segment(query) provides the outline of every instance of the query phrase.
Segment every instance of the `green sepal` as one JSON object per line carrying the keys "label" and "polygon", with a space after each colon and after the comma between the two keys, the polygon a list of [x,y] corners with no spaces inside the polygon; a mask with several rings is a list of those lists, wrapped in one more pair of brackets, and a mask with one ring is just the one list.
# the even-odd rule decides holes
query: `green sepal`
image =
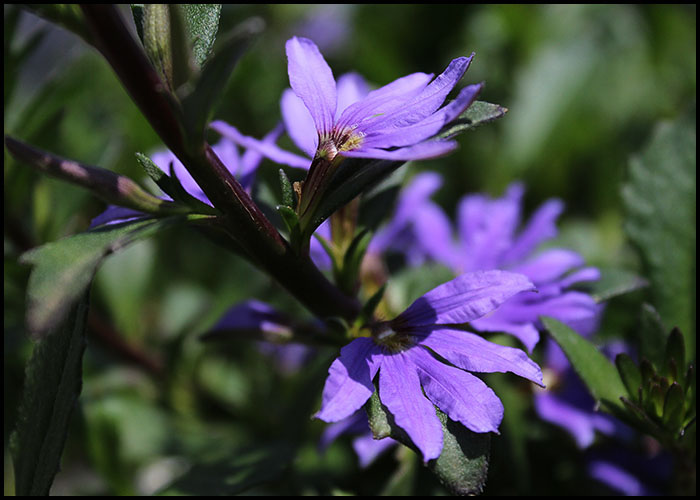
{"label": "green sepal", "polygon": [[676,382],[673,382],[667,391],[663,407],[662,423],[664,427],[675,435],[679,432],[684,420],[684,414],[685,396],[682,386]]}
{"label": "green sepal", "polygon": [[291,183],[288,177],[283,169],[279,169],[279,176],[280,184],[282,195],[282,204],[291,208],[294,208],[295,205],[294,200],[294,191]]}
{"label": "green sepal", "polygon": [[446,126],[436,135],[435,139],[448,139],[458,134],[475,128],[479,126],[496,120],[503,117],[508,111],[508,109],[499,105],[490,103],[483,101],[475,101],[455,120]]}
{"label": "green sepal", "polygon": [[637,394],[642,382],[642,376],[639,369],[629,355],[621,353],[616,356],[615,363],[621,378],[627,390],[629,395]]}
{"label": "green sepal", "polygon": [[685,347],[684,336],[678,328],[673,328],[668,337],[665,351],[664,364],[664,374],[676,381],[680,380],[680,378],[685,371]]}
{"label": "green sepal", "polygon": [[[441,422],[443,434],[443,445],[441,455],[436,459],[430,460],[426,465],[437,477],[444,486],[454,495],[472,495],[481,493],[485,484],[488,471],[490,451],[490,433],[474,433],[462,425],[449,419],[445,413],[435,408],[437,416]],[[381,403],[376,389],[365,406],[371,430],[375,439],[390,437],[413,449],[416,453],[421,454],[406,433],[396,425],[391,415]]]}

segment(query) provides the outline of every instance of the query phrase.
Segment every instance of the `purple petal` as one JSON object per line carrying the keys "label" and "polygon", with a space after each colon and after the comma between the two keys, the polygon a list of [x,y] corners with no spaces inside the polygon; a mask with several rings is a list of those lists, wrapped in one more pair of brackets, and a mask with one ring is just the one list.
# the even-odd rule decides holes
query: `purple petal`
{"label": "purple petal", "polygon": [[310,39],[294,37],[286,42],[286,52],[288,60],[288,72],[291,87],[299,98],[303,101],[310,113],[320,135],[325,135],[330,133],[333,127],[337,104],[337,97],[336,84],[331,70],[315,44]]}
{"label": "purple petal", "polygon": [[323,238],[327,241],[330,241],[331,237],[330,228],[330,219],[326,219],[316,230],[313,237],[310,241],[309,255],[318,268],[325,270],[332,268],[332,260],[325,249],[316,236]]}
{"label": "purple petal", "polygon": [[314,157],[318,144],[318,134],[312,116],[300,98],[291,89],[287,89],[282,93],[281,104],[281,111],[286,131],[296,146],[310,157]]}
{"label": "purple petal", "polygon": [[537,285],[548,283],[554,281],[572,268],[580,266],[584,264],[583,258],[577,253],[573,251],[565,249],[550,249],[543,252],[527,262],[518,265],[511,268],[512,271],[524,274],[529,278]]}
{"label": "purple petal", "polygon": [[403,127],[414,124],[424,119],[436,111],[443,103],[449,93],[463,76],[470,64],[474,54],[469,57],[461,57],[451,61],[446,70],[428,85],[422,92],[411,99],[393,112],[384,115],[370,124],[363,124],[362,131],[367,134],[388,127]]}
{"label": "purple petal", "polygon": [[370,90],[368,85],[362,76],[356,73],[347,73],[340,76],[337,82],[337,102],[336,121],[340,117],[343,111],[351,105],[361,100],[367,96]]}
{"label": "purple petal", "polygon": [[[436,135],[447,123],[453,120],[463,111],[471,105],[481,89],[482,85],[478,84],[462,89],[457,98],[441,109],[424,119],[414,124],[407,126],[401,126],[397,124],[392,124],[386,128],[375,131],[365,137],[363,143],[364,147],[382,148],[407,146],[418,143]],[[364,129],[360,127],[360,132]]]}
{"label": "purple petal", "polygon": [[602,482],[611,488],[628,496],[641,496],[654,495],[654,493],[647,489],[639,478],[615,464],[600,460],[589,463],[588,472],[591,477]]}
{"label": "purple petal", "polygon": [[411,146],[389,151],[373,148],[367,148],[361,147],[358,149],[350,151],[344,151],[340,153],[341,156],[350,157],[381,159],[401,161],[421,160],[434,158],[445,155],[457,148],[458,144],[456,141],[450,141],[436,140],[425,142]]}
{"label": "purple petal", "polygon": [[324,385],[321,408],[315,417],[328,422],[336,422],[350,416],[361,407],[369,398],[375,390],[372,381],[381,363],[381,352],[372,339],[366,338],[357,338],[342,348],[339,356],[331,365],[329,369],[329,375]]}
{"label": "purple petal", "polygon": [[326,426],[319,440],[319,447],[322,452],[334,441],[343,434],[361,434],[369,432],[369,426],[366,414],[362,411],[358,411],[351,416],[337,422],[332,423]]}
{"label": "purple petal", "polygon": [[212,329],[212,331],[223,330],[266,330],[266,329],[290,331],[290,319],[268,304],[257,300],[252,299],[236,305],[228,309]]}
{"label": "purple petal", "polygon": [[524,187],[520,184],[512,184],[508,189],[504,197],[492,200],[482,195],[474,195],[463,197],[458,207],[458,223],[460,238],[463,249],[461,264],[461,270],[466,271],[501,268],[501,255],[512,245],[512,238],[520,219],[520,205]]}
{"label": "purple petal", "polygon": [[342,113],[337,124],[342,127],[351,127],[363,123],[369,123],[398,108],[423,90],[434,75],[422,73],[414,73],[398,79],[378,89],[369,92],[365,98],[347,107]]}
{"label": "purple petal", "polygon": [[489,332],[504,332],[512,335],[522,342],[530,353],[539,340],[540,336],[539,332],[532,322],[523,323],[510,320],[505,308],[506,304],[489,315],[478,319],[471,322],[471,326],[477,330]]}
{"label": "purple petal", "polygon": [[535,409],[537,413],[542,419],[565,429],[571,434],[580,448],[585,448],[589,446],[593,443],[595,436],[595,430],[590,414],[568,404],[547,392],[538,392],[534,399]]}
{"label": "purple petal", "polygon": [[492,270],[494,271],[479,271],[462,275],[433,289],[418,299],[392,322],[398,327],[410,327],[429,326],[439,324],[456,324],[465,323],[481,317],[495,309],[512,296],[520,292],[534,290],[534,286],[525,276],[504,271]]}
{"label": "purple petal", "polygon": [[439,206],[433,203],[425,203],[415,215],[414,225],[416,236],[422,249],[433,259],[449,267],[453,267],[460,257],[460,252],[453,241],[450,220]]}
{"label": "purple petal", "polygon": [[275,144],[253,138],[242,134],[234,127],[222,121],[215,121],[210,124],[211,128],[219,133],[223,136],[248,149],[252,149],[257,151],[274,162],[298,168],[308,169],[311,163],[310,159],[299,156],[281,149]]}
{"label": "purple petal", "polygon": [[380,253],[387,249],[392,248],[394,240],[409,226],[420,212],[433,192],[437,190],[442,183],[442,178],[439,174],[432,172],[425,172],[417,175],[401,190],[395,211],[389,222],[376,233],[370,243],[368,252]]}
{"label": "purple petal", "polygon": [[503,265],[520,261],[525,258],[542,242],[548,239],[555,237],[557,233],[556,222],[564,207],[563,203],[559,200],[555,199],[551,199],[544,203],[532,216],[526,226],[519,234],[508,251],[503,256]]}
{"label": "purple petal", "polygon": [[[260,152],[253,149],[247,149],[240,161],[240,166],[236,175],[242,186],[247,189],[252,186],[256,171],[264,156]],[[262,139],[262,144],[274,144],[282,133],[284,129],[283,125],[280,123]]]}
{"label": "purple petal", "polygon": [[456,366],[468,371],[489,373],[496,372],[510,372],[527,379],[539,385],[543,385],[541,370],[537,364],[529,358],[525,352],[519,349],[498,345],[470,332],[445,329],[441,329],[423,333],[415,332],[415,336],[419,338],[418,344],[428,347]]}
{"label": "purple petal", "polygon": [[483,381],[471,374],[457,368],[442,363],[438,361],[424,349],[412,349],[406,352],[419,369],[419,376],[426,395],[431,401],[454,421],[459,422],[469,429],[476,433],[497,432],[503,417],[503,405],[497,396]]}
{"label": "purple petal", "polygon": [[151,160],[164,172],[170,176],[170,168],[171,162],[175,175],[186,192],[206,204],[211,205],[211,203],[201,188],[196,182],[189,172],[175,155],[169,150],[155,152],[151,156]]}
{"label": "purple petal", "polygon": [[375,459],[388,450],[396,446],[398,442],[391,438],[387,437],[380,440],[374,439],[371,433],[367,433],[353,440],[353,448],[358,457],[359,465],[362,469],[368,467]]}
{"label": "purple petal", "polygon": [[562,288],[567,288],[572,285],[576,283],[583,282],[596,281],[600,279],[601,275],[599,269],[591,267],[587,267],[578,270],[568,275],[559,281],[559,286]]}
{"label": "purple petal", "polygon": [[397,425],[406,432],[415,445],[422,452],[424,464],[440,456],[443,443],[442,427],[433,405],[423,394],[417,368],[404,351],[390,355],[384,355],[379,377],[379,392],[380,400],[393,416]]}
{"label": "purple petal", "polygon": [[102,225],[109,224],[115,224],[150,216],[148,214],[132,209],[109,204],[106,210],[91,220],[89,229]]}

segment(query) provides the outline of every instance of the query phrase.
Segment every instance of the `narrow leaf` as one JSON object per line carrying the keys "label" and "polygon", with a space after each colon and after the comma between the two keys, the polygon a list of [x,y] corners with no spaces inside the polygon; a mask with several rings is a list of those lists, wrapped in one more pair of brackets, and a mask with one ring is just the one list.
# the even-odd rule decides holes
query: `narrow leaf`
{"label": "narrow leaf", "polygon": [[507,113],[508,109],[499,105],[481,101],[475,101],[458,118],[443,128],[435,138],[442,139],[448,139],[458,134],[475,128],[479,126],[496,120],[502,117]]}
{"label": "narrow leaf", "polygon": [[34,265],[29,278],[27,293],[28,297],[27,320],[29,333],[34,339],[46,336],[53,325],[63,320],[74,303],[84,292],[89,285],[98,266],[106,256],[139,239],[145,238],[176,221],[184,221],[180,216],[156,220],[150,219],[101,227],[47,244],[24,253],[20,258],[20,262]]}
{"label": "narrow leaf", "polygon": [[85,345],[85,331],[88,309],[88,293],[81,290],[81,298],[62,323],[56,323],[51,335],[36,345],[27,366],[23,394],[18,415],[17,426],[11,437],[11,448],[14,466],[16,495],[20,496],[31,495],[48,495],[53,479],[58,470],[72,412],[80,393],[82,384],[82,362]]}
{"label": "narrow leaf", "polygon": [[625,353],[621,353],[616,356],[615,363],[621,378],[629,394],[632,395],[637,394],[638,390],[642,383],[642,376],[640,370],[629,356]]}
{"label": "narrow leaf", "polygon": [[644,288],[648,286],[648,282],[639,276],[626,270],[618,269],[605,269],[601,271],[601,276],[599,280],[591,283],[591,295],[596,302],[600,303],[608,300],[614,297],[635,291]]}
{"label": "narrow leaf", "polygon": [[291,182],[286,174],[283,169],[279,169],[279,177],[282,194],[282,204],[289,207],[294,208],[294,193]]}
{"label": "narrow leaf", "polygon": [[673,378],[673,380],[678,380],[685,372],[685,347],[684,336],[678,328],[674,328],[669,335],[665,351],[664,369],[665,375]]}
{"label": "narrow leaf", "polygon": [[209,55],[214,44],[218,31],[222,4],[181,4],[188,33],[192,44],[192,50],[196,64],[201,67]]}
{"label": "narrow leaf", "polygon": [[684,392],[682,387],[678,383],[674,382],[667,391],[664,403],[662,421],[665,428],[675,433],[679,431],[684,419]]}
{"label": "narrow leaf", "polygon": [[645,303],[642,307],[639,332],[640,342],[640,356],[649,360],[655,366],[660,369],[663,367],[664,355],[669,331],[663,323],[658,313],[654,307]]}
{"label": "narrow leaf", "polygon": [[632,242],[639,248],[651,286],[652,302],[665,322],[670,325],[679,327],[687,336],[688,343],[686,355],[695,353],[696,233],[696,127],[694,114],[674,121],[661,123],[656,129],[647,147],[630,162],[629,181],[621,190],[627,213],[625,229]]}
{"label": "narrow leaf", "polygon": [[564,324],[552,318],[542,317],[542,322],[553,338],[562,349],[570,362],[587,387],[594,399],[603,403],[603,407],[610,411],[615,411],[623,408],[620,397],[628,397],[627,391],[616,368],[593,344]]}

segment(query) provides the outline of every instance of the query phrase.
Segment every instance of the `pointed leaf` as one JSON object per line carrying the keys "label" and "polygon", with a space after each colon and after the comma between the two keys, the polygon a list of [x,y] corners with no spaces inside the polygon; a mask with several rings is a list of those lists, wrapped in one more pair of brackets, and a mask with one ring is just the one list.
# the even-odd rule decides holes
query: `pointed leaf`
{"label": "pointed leaf", "polygon": [[678,383],[674,382],[667,391],[664,403],[662,420],[664,427],[676,434],[680,429],[684,418],[684,392],[682,387]]}
{"label": "pointed leaf", "polygon": [[615,362],[616,365],[621,378],[629,394],[632,395],[637,394],[638,390],[642,383],[642,376],[639,369],[630,357],[625,352],[617,355]]}
{"label": "pointed leaf", "polygon": [[664,370],[665,375],[677,381],[685,372],[685,361],[686,357],[685,352],[685,345],[684,336],[678,328],[673,328],[668,337],[665,351]]}
{"label": "pointed leaf", "polygon": [[591,294],[595,301],[599,303],[606,301],[614,297],[635,291],[644,288],[648,286],[648,282],[635,274],[622,269],[602,269],[600,279],[590,284]]}
{"label": "pointed leaf", "polygon": [[82,384],[82,362],[85,345],[85,331],[88,309],[88,293],[83,290],[79,301],[61,323],[56,323],[50,335],[35,347],[27,366],[22,400],[17,419],[17,426],[11,437],[11,448],[14,465],[16,495],[48,495],[54,477],[58,470],[72,412],[79,396]]}
{"label": "pointed leaf", "polygon": [[663,367],[664,355],[669,331],[663,323],[658,313],[654,307],[645,303],[642,307],[639,333],[640,339],[640,357],[645,358],[660,369]]}
{"label": "pointed leaf", "polygon": [[201,67],[204,63],[212,50],[218,31],[222,4],[182,4],[181,7],[184,14],[184,18],[189,36],[192,43],[192,51],[197,65]]}
{"label": "pointed leaf", "polygon": [[594,398],[603,403],[603,408],[613,412],[618,411],[624,407],[619,398],[629,396],[617,370],[613,365],[592,343],[564,324],[552,318],[542,316],[541,320],[547,330],[562,349],[577,373],[581,378]]}
{"label": "pointed leaf", "polygon": [[668,324],[679,327],[687,336],[688,345],[686,356],[695,352],[695,329],[696,221],[696,129],[694,114],[671,122],[663,122],[656,128],[648,146],[630,163],[629,181],[621,190],[627,213],[625,229],[631,240],[639,249],[644,262],[651,285],[650,290],[654,304],[663,320]]}
{"label": "pointed leaf", "polygon": [[291,182],[286,174],[283,169],[279,169],[279,177],[282,194],[282,204],[289,207],[294,208],[294,191]]}
{"label": "pointed leaf", "polygon": [[448,139],[458,134],[475,128],[479,126],[496,120],[502,117],[507,113],[508,109],[499,105],[481,101],[475,101],[458,118],[447,125],[439,132],[436,138],[441,139]]}
{"label": "pointed leaf", "polygon": [[149,219],[97,228],[92,230],[52,242],[24,253],[20,258],[20,262],[34,265],[29,278],[27,293],[28,297],[27,322],[30,336],[37,339],[46,336],[54,324],[63,320],[71,307],[88,287],[97,268],[104,258],[112,253],[139,239],[145,238],[177,221],[185,221],[184,217],[172,217],[157,220]]}

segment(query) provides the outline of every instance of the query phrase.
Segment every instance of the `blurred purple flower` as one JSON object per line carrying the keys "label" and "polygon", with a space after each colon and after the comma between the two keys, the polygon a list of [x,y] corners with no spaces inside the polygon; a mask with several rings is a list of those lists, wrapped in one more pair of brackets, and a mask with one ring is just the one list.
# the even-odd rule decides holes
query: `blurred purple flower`
{"label": "blurred purple flower", "polygon": [[375,459],[388,450],[398,444],[398,442],[389,437],[378,440],[373,438],[365,411],[360,410],[356,412],[351,416],[337,422],[329,424],[321,435],[319,446],[320,451],[325,451],[330,444],[343,434],[354,435],[352,446],[358,458],[359,465],[362,469],[368,467]]}
{"label": "blurred purple flower", "polygon": [[348,41],[352,34],[353,26],[351,20],[352,11],[356,6],[352,4],[322,4],[312,6],[307,12],[306,16],[297,25],[294,31],[304,37],[313,39],[320,49],[327,53],[333,53],[347,47]]}
{"label": "blurred purple flower", "polygon": [[208,339],[227,337],[236,338],[244,337],[264,338],[268,341],[258,341],[258,349],[264,354],[272,358],[275,366],[281,373],[290,374],[297,372],[315,353],[315,349],[307,345],[286,341],[293,336],[293,331],[299,324],[267,303],[251,299],[235,305],[226,311],[216,324],[203,338]]}
{"label": "blurred purple flower", "polygon": [[547,200],[534,214],[526,225],[519,231],[523,185],[516,182],[509,187],[504,197],[492,199],[482,194],[465,196],[459,203],[457,218],[458,240],[454,242],[451,223],[440,207],[433,203],[423,203],[414,222],[415,230],[426,253],[435,260],[449,266],[457,273],[489,269],[509,270],[527,276],[537,287],[539,294],[520,294],[493,313],[472,322],[472,326],[481,331],[502,331],[516,336],[530,352],[539,340],[539,315],[546,315],[556,318],[582,333],[590,333],[596,329],[601,308],[589,294],[568,289],[575,283],[600,279],[597,268],[585,267],[583,257],[568,249],[552,248],[535,255],[533,251],[542,243],[553,238],[557,232],[555,221],[563,209],[563,203],[556,199]]}
{"label": "blurred purple flower", "polygon": [[301,168],[308,168],[313,158],[324,158],[330,161],[337,156],[368,158],[405,161],[432,158],[449,153],[458,145],[455,141],[428,140],[438,133],[443,126],[457,118],[474,100],[481,89],[483,84],[470,85],[461,90],[455,99],[441,108],[447,96],[466,72],[474,55],[454,59],[443,73],[432,81],[433,74],[413,73],[371,92],[362,78],[355,74],[344,75],[336,83],[331,70],[313,41],[305,38],[293,37],[285,43],[291,89],[284,91],[281,102],[282,114],[286,129],[292,140],[308,157],[302,157],[244,135],[233,127],[221,121],[212,123],[212,127],[223,135],[248,148],[256,149],[275,162]]}
{"label": "blurred purple flower", "polygon": [[[237,179],[246,190],[251,191],[257,169],[263,157],[259,152],[249,149],[241,156],[235,143],[226,138],[222,138],[219,142],[211,147],[226,167]],[[211,203],[194,179],[184,166],[170,150],[162,150],[151,154],[151,161],[169,176],[171,163],[175,174],[185,191],[192,196],[202,202],[211,205]],[[123,222],[147,216],[147,214],[122,207],[110,205],[106,210],[91,221],[91,228],[99,225]],[[280,125],[274,129],[263,139],[262,143],[274,143],[282,133],[282,126]],[[171,197],[164,193],[161,198],[171,201]]]}
{"label": "blurred purple flower", "polygon": [[[405,431],[422,454],[425,462],[438,457],[442,449],[442,428],[433,404],[442,410],[453,420],[461,423],[474,432],[497,432],[503,415],[503,405],[490,388],[469,372],[512,372],[542,385],[542,375],[538,366],[521,350],[497,345],[469,332],[456,330],[454,325],[472,321],[494,310],[514,294],[535,289],[523,275],[500,271],[480,271],[463,275],[432,290],[416,300],[399,316],[374,328],[372,338],[358,337],[340,350],[340,355],[332,364],[324,387],[321,408],[315,417],[328,422],[337,422],[350,416],[366,402],[375,390],[373,379],[379,372],[379,393],[382,402],[393,416],[396,424]],[[452,365],[445,364],[432,355],[433,351]]]}

